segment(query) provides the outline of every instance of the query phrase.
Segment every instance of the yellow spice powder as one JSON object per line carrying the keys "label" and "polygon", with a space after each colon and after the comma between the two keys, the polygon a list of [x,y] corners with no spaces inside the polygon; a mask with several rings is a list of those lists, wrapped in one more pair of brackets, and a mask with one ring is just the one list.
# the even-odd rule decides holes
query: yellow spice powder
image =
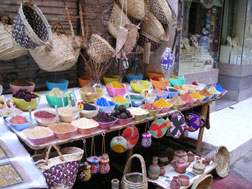
{"label": "yellow spice powder", "polygon": [[125,99],[125,98],[120,95],[117,96],[111,99],[111,101],[119,103],[128,103],[129,101]]}
{"label": "yellow spice powder", "polygon": [[160,99],[154,102],[153,104],[159,107],[166,108],[164,107],[169,107],[173,106],[164,99],[165,98],[160,98]]}

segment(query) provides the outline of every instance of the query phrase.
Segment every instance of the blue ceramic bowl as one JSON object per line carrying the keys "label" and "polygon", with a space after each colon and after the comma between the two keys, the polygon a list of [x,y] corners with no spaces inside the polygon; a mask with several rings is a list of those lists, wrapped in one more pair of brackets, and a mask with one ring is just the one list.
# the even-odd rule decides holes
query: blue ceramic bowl
{"label": "blue ceramic bowl", "polygon": [[[20,131],[24,129],[29,128],[30,124],[30,117],[26,115],[18,115],[24,117],[25,117],[28,122],[29,123],[19,124],[14,124],[10,123],[10,120],[15,116],[8,117],[6,118],[6,122],[12,127],[16,130]],[[33,125],[35,123],[33,119],[32,121]]]}
{"label": "blue ceramic bowl", "polygon": [[54,88],[58,88],[64,91],[68,88],[69,82],[68,80],[62,79],[49,79],[46,81],[46,85],[49,90],[52,90]]}
{"label": "blue ceramic bowl", "polygon": [[142,80],[143,79],[143,75],[140,73],[135,75],[131,74],[127,75],[127,79],[130,84],[131,79],[132,80]]}
{"label": "blue ceramic bowl", "polygon": [[[138,107],[142,105],[144,101],[144,98],[142,96],[138,95],[130,95],[130,99],[133,107]],[[127,94],[125,97],[128,101],[129,99],[129,98]]]}
{"label": "blue ceramic bowl", "polygon": [[164,92],[168,93],[168,97],[166,97],[170,99],[179,94],[179,90],[174,88],[172,88],[171,87],[172,91],[169,90],[169,92],[167,91]]}
{"label": "blue ceramic bowl", "polygon": [[[46,93],[46,98],[49,105],[54,108],[57,104],[57,106],[58,108],[63,107],[62,101],[61,97],[58,97],[50,96],[47,94]],[[64,99],[64,106],[67,106],[68,104],[68,98],[66,97],[62,98]]]}
{"label": "blue ceramic bowl", "polygon": [[168,95],[169,95],[168,91],[162,91],[166,94],[156,94],[157,98],[155,99],[158,100],[161,98],[167,99]]}

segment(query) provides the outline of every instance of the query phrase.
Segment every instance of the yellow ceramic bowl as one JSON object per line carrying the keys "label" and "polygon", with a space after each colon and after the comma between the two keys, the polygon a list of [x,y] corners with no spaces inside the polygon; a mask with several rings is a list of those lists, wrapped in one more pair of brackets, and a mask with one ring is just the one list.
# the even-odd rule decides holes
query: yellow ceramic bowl
{"label": "yellow ceramic bowl", "polygon": [[[28,108],[30,105],[32,110],[36,108],[38,106],[37,102],[35,98],[33,100],[32,98],[30,102],[28,102],[23,99],[16,98],[12,96],[12,100],[13,100],[17,108],[18,108],[24,111],[28,111]],[[38,96],[39,98],[39,102],[40,100],[40,95],[37,93],[33,93],[35,92],[31,93],[34,94]]]}
{"label": "yellow ceramic bowl", "polygon": [[111,83],[111,82],[116,81],[120,83],[121,83],[122,79],[122,77],[119,81],[119,77],[121,76],[117,75],[104,75],[103,78],[104,83],[106,84]]}
{"label": "yellow ceramic bowl", "polygon": [[[82,100],[86,102],[94,103],[94,99],[95,100],[97,101],[97,97],[95,93],[91,93],[91,96],[89,100],[89,102],[87,98],[87,93],[89,93],[91,92],[84,92],[82,88],[80,90]],[[98,96],[98,98],[101,98],[103,95],[103,89],[96,87],[97,92]]]}
{"label": "yellow ceramic bowl", "polygon": [[[130,83],[130,85],[134,92],[140,93],[140,91],[141,91],[148,90],[150,87],[150,82],[146,80],[136,80],[132,80]],[[140,85],[140,87],[139,89],[138,81],[139,81]],[[141,88],[141,90],[140,89]]]}

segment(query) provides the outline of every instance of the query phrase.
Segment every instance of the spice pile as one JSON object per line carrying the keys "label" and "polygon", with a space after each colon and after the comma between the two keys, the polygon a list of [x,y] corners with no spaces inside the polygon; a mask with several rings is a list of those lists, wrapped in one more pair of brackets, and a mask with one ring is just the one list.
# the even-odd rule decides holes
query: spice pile
{"label": "spice pile", "polygon": [[190,94],[191,97],[198,100],[201,100],[205,98],[206,97],[202,95],[198,92],[193,92],[195,93]]}
{"label": "spice pile", "polygon": [[114,81],[115,82],[112,82],[106,85],[109,87],[111,87],[111,84],[113,88],[124,88],[124,86],[118,82]]}
{"label": "spice pile", "polygon": [[187,103],[192,103],[196,101],[187,93],[182,96],[181,97],[182,100]]}
{"label": "spice pile", "polygon": [[140,107],[146,110],[152,110],[150,111],[160,110],[161,108],[153,104],[147,104],[149,103],[143,105]]}
{"label": "spice pile", "polygon": [[63,116],[69,116],[73,115],[73,116],[77,114],[78,114],[78,112],[76,108],[72,107],[63,107],[59,108],[59,114]]}
{"label": "spice pile", "polygon": [[38,118],[52,118],[56,117],[56,115],[47,111],[36,111],[38,112],[34,113],[34,116]]}
{"label": "spice pile", "polygon": [[0,112],[0,116],[5,117],[13,116],[18,115],[21,113],[16,109],[14,109],[14,114],[11,108],[5,108],[7,109],[2,109]]}
{"label": "spice pile", "polygon": [[213,95],[217,94],[217,95],[221,93],[217,91],[214,86],[211,86],[208,90],[209,93]]}
{"label": "spice pile", "polygon": [[71,132],[77,129],[71,124],[69,123],[58,123],[56,124],[50,125],[48,126],[53,132],[58,133],[66,133]]}
{"label": "spice pile", "polygon": [[28,123],[27,119],[25,117],[21,116],[15,116],[11,118],[9,122],[12,124],[21,124]]}
{"label": "spice pile", "polygon": [[25,89],[20,89],[16,92],[17,93],[12,96],[19,99],[23,99],[27,102],[29,102],[33,99],[38,97],[37,95],[29,92]]}
{"label": "spice pile", "polygon": [[84,129],[88,129],[96,127],[100,126],[99,125],[97,122],[91,119],[83,118],[76,120],[71,122],[72,125],[78,128]]}
{"label": "spice pile", "polygon": [[170,103],[176,106],[184,105],[185,103],[181,98],[180,96],[176,95],[175,97],[168,101],[170,102]]}
{"label": "spice pile", "polygon": [[225,92],[225,91],[219,83],[216,87],[216,90],[219,92]]}
{"label": "spice pile", "polygon": [[63,97],[66,97],[66,95],[63,91],[58,88],[54,88],[47,94],[50,96],[57,97],[61,97],[61,92],[63,95]]}
{"label": "spice pile", "polygon": [[92,118],[94,120],[98,122],[112,122],[116,120],[116,118],[112,116],[111,116],[108,114],[103,112],[99,112],[96,116]]}
{"label": "spice pile", "polygon": [[164,99],[165,98],[160,98],[160,99],[154,102],[153,104],[159,107],[164,108],[170,107],[173,106]]}
{"label": "spice pile", "polygon": [[201,95],[209,97],[213,95],[211,94],[205,89],[201,90],[200,93]]}
{"label": "spice pile", "polygon": [[100,106],[104,106],[105,107],[112,106],[115,104],[113,102],[109,101],[108,101],[103,97],[99,99],[98,98],[97,105]]}
{"label": "spice pile", "polygon": [[87,103],[84,103],[84,108],[82,109],[87,110],[91,110],[92,111],[97,109],[95,106]]}
{"label": "spice pile", "polygon": [[129,101],[125,99],[125,98],[120,95],[117,96],[111,99],[111,101],[118,103],[129,103]]}
{"label": "spice pile", "polygon": [[149,114],[149,112],[139,107],[134,108],[136,107],[131,107],[129,110],[132,115],[137,116],[145,115]]}
{"label": "spice pile", "polygon": [[154,88],[156,89],[151,92],[159,95],[163,95],[167,94],[158,88]]}
{"label": "spice pile", "polygon": [[30,128],[23,130],[23,132],[28,138],[33,139],[37,139],[47,137],[51,135],[51,133],[49,129],[45,127],[44,127],[36,126],[38,127]]}
{"label": "spice pile", "polygon": [[114,112],[110,115],[119,119],[127,119],[132,117],[131,113],[129,113],[131,112],[125,109],[127,108],[123,105],[119,106],[119,109],[114,111]]}

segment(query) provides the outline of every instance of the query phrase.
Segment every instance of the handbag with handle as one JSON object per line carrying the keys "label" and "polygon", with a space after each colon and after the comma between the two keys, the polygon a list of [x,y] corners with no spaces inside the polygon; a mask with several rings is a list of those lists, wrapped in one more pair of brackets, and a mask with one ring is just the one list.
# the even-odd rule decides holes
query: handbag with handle
{"label": "handbag with handle", "polygon": [[[137,154],[133,154],[128,160],[125,167],[122,179],[121,184],[122,189],[146,189],[148,188],[147,175],[146,171],[146,167],[144,159],[141,155]],[[142,172],[136,172],[128,173],[129,165],[130,167],[133,158],[136,158],[140,160]]]}
{"label": "handbag with handle", "polygon": [[[72,188],[75,182],[77,174],[80,164],[80,162],[84,152],[82,149],[75,147],[69,147],[63,148],[61,151],[57,146],[53,145],[49,145],[46,155],[47,156],[41,155],[35,155],[34,158],[36,167],[44,174],[47,183],[50,188]],[[58,155],[55,156],[55,153],[50,153],[52,147],[53,147],[57,150]]]}

